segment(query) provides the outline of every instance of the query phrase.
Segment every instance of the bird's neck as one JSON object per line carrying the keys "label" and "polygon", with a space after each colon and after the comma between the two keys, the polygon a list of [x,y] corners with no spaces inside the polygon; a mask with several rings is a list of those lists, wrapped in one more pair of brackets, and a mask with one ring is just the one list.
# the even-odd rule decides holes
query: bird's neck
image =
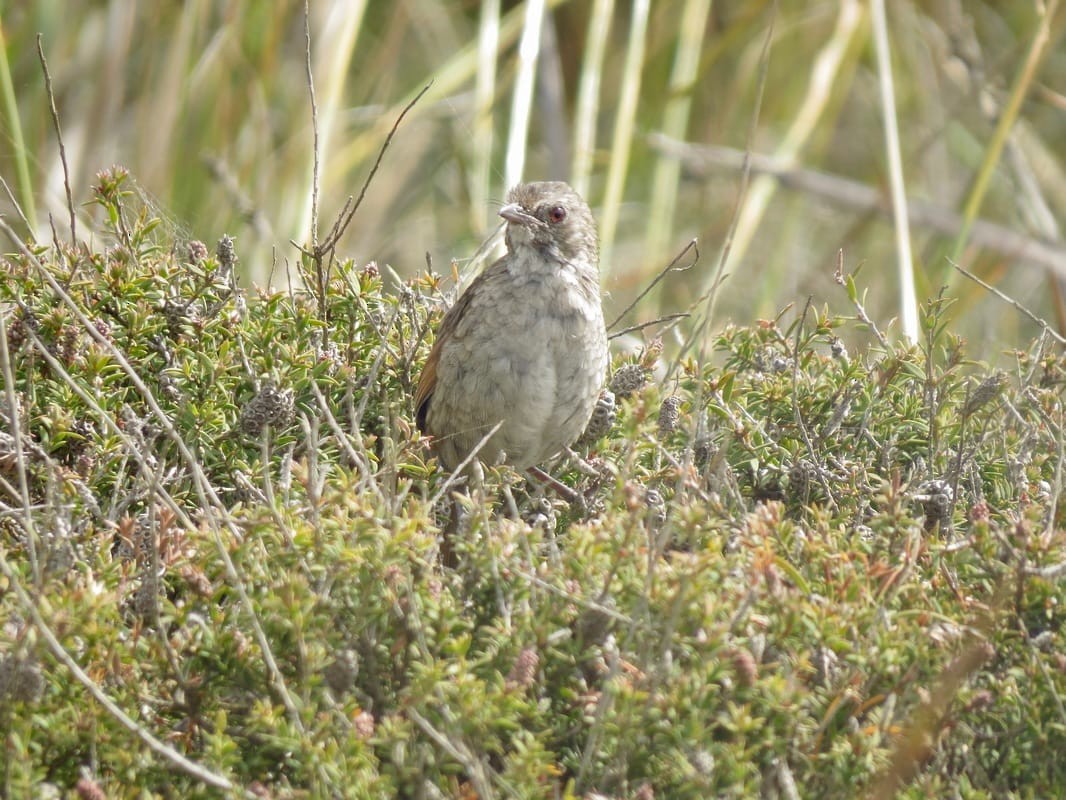
{"label": "bird's neck", "polygon": [[598,266],[595,259],[583,254],[575,258],[566,258],[554,247],[537,247],[531,244],[524,244],[509,248],[508,271],[516,277],[535,274],[542,275],[546,274],[563,275],[570,273],[577,275],[598,275]]}

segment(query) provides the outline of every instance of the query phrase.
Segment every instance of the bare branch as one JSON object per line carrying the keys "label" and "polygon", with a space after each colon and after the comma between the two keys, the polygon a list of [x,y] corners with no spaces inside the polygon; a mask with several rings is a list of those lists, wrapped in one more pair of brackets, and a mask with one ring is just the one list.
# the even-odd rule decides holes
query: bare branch
{"label": "bare branch", "polygon": [[637,324],[627,327],[609,335],[608,338],[613,339],[620,337],[626,334],[659,324],[691,317],[690,313],[686,312],[678,312],[676,313],[668,314],[653,320]]}
{"label": "bare branch", "polygon": [[367,177],[357,198],[352,206],[348,209],[347,214],[340,219],[324,242],[316,249],[316,253],[324,253],[334,247],[347,228],[363,200],[368,189],[395,134],[406,115],[423,96],[433,84],[431,82],[420,90],[416,96],[407,104],[398,116],[379,152],[371,171]]}
{"label": "bare branch", "polygon": [[254,794],[237,788],[226,778],[189,759],[158,739],[124,712],[80,666],[63,646],[46,622],[30,596],[21,584],[15,571],[11,569],[4,552],[0,551],[0,571],[14,590],[24,610],[56,659],[66,666],[77,680],[124,728],[132,733],[151,750],[182,771],[209,786],[226,791],[238,790],[243,797],[255,798]]}
{"label": "bare branch", "polygon": [[[714,169],[737,170],[748,164],[753,173],[770,175],[789,188],[821,197],[851,210],[872,211],[888,216],[891,210],[883,193],[864,184],[827,173],[792,166],[772,157],[724,147],[696,145],[676,140],[654,132],[648,140],[652,148],[681,159],[691,174],[701,176],[709,175]],[[1066,249],[1052,242],[1028,236],[993,222],[976,220],[970,230],[970,242],[977,246],[987,248],[1014,259],[1025,260],[1045,267],[1066,278]],[[928,228],[949,236],[957,236],[963,227],[962,217],[950,210],[918,199],[908,198],[908,216],[911,224]]]}
{"label": "bare branch", "polygon": [[29,236],[34,237],[35,233],[33,227],[30,223],[25,213],[6,180],[0,175],[0,182],[8,198],[19,217],[27,229]]}
{"label": "bare branch", "polygon": [[39,32],[37,36],[37,48],[45,80],[46,89],[53,123],[57,137],[60,158],[64,174],[64,184],[70,221],[71,240],[73,247],[77,244],[75,211],[70,184],[68,167],[65,148],[62,136],[59,118],[55,101],[51,77],[43,49],[42,36]]}
{"label": "bare branch", "polygon": [[[660,282],[671,272],[683,272],[689,270],[699,261],[700,255],[698,239],[693,238],[685,247],[649,284],[607,327],[608,331],[616,325]],[[678,262],[691,250],[695,250],[695,256],[691,264],[683,267],[677,267]]]}
{"label": "bare branch", "polygon": [[984,288],[1012,306],[1039,326],[1050,336],[1061,344],[1066,344],[1066,338],[1061,335],[1051,328],[1049,324],[1017,301],[998,289],[984,281],[971,272],[962,267],[948,258],[949,263],[957,270],[966,277]]}
{"label": "bare branch", "polygon": [[305,0],[304,7],[305,55],[306,74],[311,110],[311,119],[313,135],[313,158],[311,224],[311,249],[317,249],[318,239],[318,214],[320,162],[319,137],[317,105],[312,67],[310,17],[309,0]]}

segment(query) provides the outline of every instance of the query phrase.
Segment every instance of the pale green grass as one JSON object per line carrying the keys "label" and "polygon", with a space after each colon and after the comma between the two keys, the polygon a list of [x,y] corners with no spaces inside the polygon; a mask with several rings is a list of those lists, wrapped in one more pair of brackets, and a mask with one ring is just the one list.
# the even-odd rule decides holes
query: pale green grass
{"label": "pale green grass", "polygon": [[[694,180],[683,163],[648,146],[647,134],[661,131],[675,139],[751,150],[881,189],[888,200],[888,174],[895,173],[907,194],[962,213],[965,224],[951,235],[935,234],[918,219],[909,231],[918,302],[951,282],[959,329],[990,344],[1033,333],[1012,321],[990,322],[983,290],[955,278],[946,257],[951,255],[1044,316],[1066,318],[1044,272],[1005,248],[967,246],[967,227],[981,217],[1030,237],[1055,236],[1054,226],[1036,223],[1028,208],[1042,209],[1043,220],[1066,219],[1066,202],[1055,178],[1066,173],[1066,127],[1061,109],[1066,53],[1059,45],[1066,22],[1061,3],[1003,8],[967,1],[950,10],[888,3],[884,39],[891,57],[899,164],[889,171],[875,83],[877,70],[865,3],[802,4],[548,0],[543,7],[428,0],[398,6],[321,0],[311,3],[312,62],[319,104],[320,224],[327,225],[362,182],[398,112],[425,84],[433,83],[396,138],[375,181],[373,194],[341,243],[341,253],[389,264],[402,276],[425,269],[427,253],[443,273],[453,259],[462,267],[495,226],[494,208],[514,180],[544,178],[565,155],[572,181],[587,196],[601,220],[607,303],[621,310],[692,237],[699,237],[704,258],[696,269],[671,277],[642,302],[641,319],[688,308],[705,292],[739,198],[741,176],[734,168]],[[72,5],[41,1],[0,8],[6,52],[0,73],[4,109],[0,169],[42,242],[67,218],[64,182],[34,42],[39,31],[52,69],[56,100],[67,146],[73,197],[83,197],[96,172],[117,162],[130,168],[144,197],[182,230],[237,237],[245,277],[282,284],[297,252],[286,243],[310,241],[313,143],[305,64],[302,3],[200,2],[159,6],[114,1]],[[883,318],[912,319],[910,294],[889,269],[902,245],[888,217],[872,217],[754,176],[740,212],[713,325],[772,314],[787,302],[830,297],[837,251],[870,275],[871,309]],[[752,111],[765,31],[773,23],[764,101],[752,129]],[[548,68],[562,80],[562,106],[543,103]],[[551,63],[541,58],[538,18],[555,30]],[[561,136],[569,152],[553,152]]]}

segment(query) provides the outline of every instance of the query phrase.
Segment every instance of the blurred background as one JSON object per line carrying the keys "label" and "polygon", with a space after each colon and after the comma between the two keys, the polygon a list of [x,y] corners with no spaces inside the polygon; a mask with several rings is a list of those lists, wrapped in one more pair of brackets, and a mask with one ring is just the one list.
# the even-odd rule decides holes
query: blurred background
{"label": "blurred background", "polygon": [[[1066,272],[1061,226],[1066,217],[1066,14],[1057,2],[892,1],[882,28],[875,3],[678,0],[502,2],[498,0],[311,0],[309,25],[321,162],[320,239],[350,196],[358,194],[400,110],[427,84],[431,86],[401,124],[338,252],[361,263],[377,260],[405,278],[427,269],[465,272],[480,243],[496,229],[495,208],[516,179],[569,179],[587,197],[601,224],[608,319],[625,308],[694,237],[702,255],[692,269],[667,275],[621,325],[677,311],[704,309],[727,240],[730,244],[710,326],[773,317],[789,304],[813,300],[845,315],[855,312],[833,276],[841,249],[845,271],[857,270],[868,313],[891,336],[899,337],[908,291],[897,266],[900,249],[891,211],[892,160],[886,147],[886,96],[899,142],[897,185],[905,186],[916,302],[949,287],[956,329],[971,341],[970,355],[992,358],[1039,333],[1039,327],[952,269],[952,258],[1062,330],[1066,320],[1060,285]],[[224,232],[236,237],[245,282],[285,287],[285,269],[310,239],[313,146],[303,3],[206,0],[160,3],[0,0],[4,52],[0,171],[42,242],[51,241],[50,214],[63,239],[67,217],[63,175],[37,43],[47,58],[75,204],[88,223],[97,209],[87,205],[96,172],[118,163],[131,170],[141,200],[177,235],[213,244]],[[888,62],[878,62],[877,36],[888,42]],[[12,221],[12,202],[3,195],[0,208]]]}

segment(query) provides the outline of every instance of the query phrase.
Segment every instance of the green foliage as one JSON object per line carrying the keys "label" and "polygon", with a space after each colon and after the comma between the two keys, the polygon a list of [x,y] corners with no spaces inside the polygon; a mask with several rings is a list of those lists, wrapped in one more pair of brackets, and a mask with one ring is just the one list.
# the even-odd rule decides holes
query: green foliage
{"label": "green foliage", "polygon": [[125,196],[121,170],[101,176],[97,199],[111,225],[90,248],[46,248],[8,256],[0,289],[21,439],[1,438],[3,583],[0,605],[0,725],[6,751],[0,786],[7,797],[91,784],[108,796],[216,796],[206,784],[151,750],[104,708],[55,656],[14,589],[19,584],[66,652],[140,728],[238,788],[274,796],[754,797],[882,795],[988,797],[1054,797],[1066,787],[1063,649],[1062,399],[1066,362],[1045,340],[1018,354],[1009,378],[966,360],[965,347],[944,324],[945,300],[923,309],[924,343],[847,354],[840,336],[861,323],[817,309],[720,333],[715,364],[665,360],[660,343],[613,366],[630,366],[613,427],[552,470],[582,498],[572,504],[502,468],[473,483],[456,544],[458,569],[441,568],[437,555],[445,512],[432,504],[445,482],[413,424],[409,398],[441,307],[437,278],[427,275],[386,291],[375,266],[337,265],[324,298],[239,290],[233,281],[232,241],[212,256],[200,242],[172,242]]}

